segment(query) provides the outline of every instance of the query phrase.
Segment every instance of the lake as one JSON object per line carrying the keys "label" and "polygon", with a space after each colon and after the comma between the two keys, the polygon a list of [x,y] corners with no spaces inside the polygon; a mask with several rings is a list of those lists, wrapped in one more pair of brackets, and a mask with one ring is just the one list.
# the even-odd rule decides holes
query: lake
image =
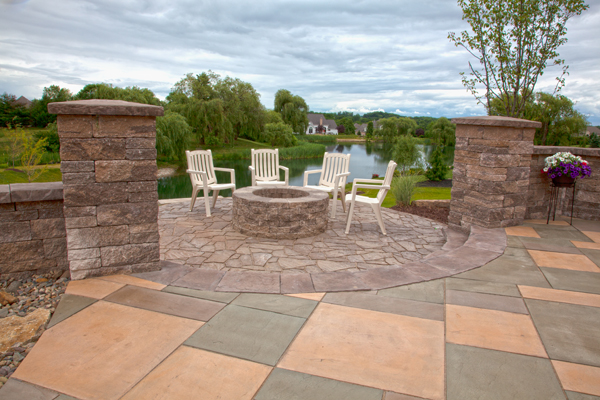
{"label": "lake", "polygon": [[[371,178],[373,174],[384,176],[388,162],[391,158],[391,144],[378,142],[369,144],[361,143],[343,143],[327,146],[327,152],[334,153],[351,154],[350,163],[350,175],[348,179],[349,184],[356,178]],[[159,199],[183,198],[191,197],[192,187],[188,174],[182,174],[158,179],[158,189]],[[284,166],[289,168],[289,185],[294,186],[302,186],[304,171],[320,169],[324,158],[319,158],[288,160],[281,160],[280,165]],[[251,176],[248,168],[251,160],[235,160],[233,161],[215,161],[215,167],[235,168],[236,188],[251,186]],[[454,157],[454,147],[446,147],[443,151],[447,165],[452,165]],[[426,145],[421,147],[421,160],[424,162],[433,150],[433,146]],[[229,182],[230,174],[226,172],[216,172],[218,182]],[[319,174],[310,174],[308,184],[318,184]],[[221,191],[220,195],[227,197],[231,195],[231,190]],[[284,180],[282,171],[280,179]]]}

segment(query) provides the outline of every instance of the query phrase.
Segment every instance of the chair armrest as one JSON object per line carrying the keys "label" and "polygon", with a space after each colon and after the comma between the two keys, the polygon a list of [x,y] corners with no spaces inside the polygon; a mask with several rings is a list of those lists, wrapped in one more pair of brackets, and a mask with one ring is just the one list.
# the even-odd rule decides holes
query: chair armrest
{"label": "chair armrest", "polygon": [[355,178],[353,181],[354,184],[358,182],[365,183],[373,183],[381,185],[383,182],[383,180],[369,179],[367,179]]}
{"label": "chair armrest", "polygon": [[232,182],[235,186],[235,170],[230,168],[212,168],[217,171],[230,172],[231,178],[231,184]]}
{"label": "chair armrest", "polygon": [[284,171],[284,179],[286,187],[288,184],[289,186],[289,168],[283,166],[279,166],[279,170],[280,169]]}
{"label": "chair armrest", "polygon": [[[348,172],[344,173],[336,174],[334,180],[334,186],[336,189],[340,186],[340,182],[342,178],[344,178],[343,180],[344,184],[346,182],[347,178],[350,174],[350,172]],[[345,186],[345,184],[344,185],[341,186]]]}
{"label": "chair armrest", "polygon": [[390,189],[390,186],[388,185],[369,185],[353,184],[353,188],[356,187],[356,188],[367,189],[379,190],[384,189]]}
{"label": "chair armrest", "polygon": [[306,171],[304,173],[304,179],[303,186],[307,186],[308,182],[308,175],[311,174],[318,173],[322,173],[322,169],[318,169],[320,170],[316,170]]}
{"label": "chair armrest", "polygon": [[206,172],[202,171],[197,171],[188,169],[185,171],[189,174],[193,174],[200,175],[201,179],[203,183],[204,191],[205,189],[206,191],[208,178]]}

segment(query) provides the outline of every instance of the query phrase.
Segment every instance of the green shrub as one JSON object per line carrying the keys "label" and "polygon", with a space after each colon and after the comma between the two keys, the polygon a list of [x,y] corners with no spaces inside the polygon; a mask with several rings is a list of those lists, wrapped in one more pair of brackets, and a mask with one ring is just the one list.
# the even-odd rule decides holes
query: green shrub
{"label": "green shrub", "polygon": [[289,147],[294,146],[298,143],[298,139],[293,135],[292,127],[282,122],[275,123],[269,123],[265,124],[264,130],[260,136],[260,142],[267,143],[274,147],[282,147],[286,148]]}
{"label": "green shrub", "polygon": [[439,181],[444,179],[448,168],[445,164],[443,158],[442,147],[438,145],[431,155],[429,161],[430,167],[425,174],[427,178],[431,181]]}
{"label": "green shrub", "polygon": [[391,187],[391,191],[394,196],[396,200],[397,205],[403,205],[407,206],[411,204],[411,199],[415,190],[417,180],[416,176],[404,175],[397,178],[393,179]]}
{"label": "green shrub", "polygon": [[326,148],[324,145],[316,143],[299,142],[297,146],[287,148],[283,148],[279,149],[279,155],[280,159],[314,158],[321,157],[324,155]]}
{"label": "green shrub", "polygon": [[589,142],[590,147],[595,148],[600,148],[600,136],[599,136],[594,133],[593,133],[590,135]]}

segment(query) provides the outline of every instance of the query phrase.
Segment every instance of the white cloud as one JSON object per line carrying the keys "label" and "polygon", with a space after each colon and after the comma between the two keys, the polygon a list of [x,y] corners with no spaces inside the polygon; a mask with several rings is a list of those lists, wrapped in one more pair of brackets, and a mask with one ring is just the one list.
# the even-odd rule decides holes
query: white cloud
{"label": "white cloud", "polygon": [[[466,51],[455,47],[447,38],[448,31],[459,32],[466,28],[460,9],[454,1],[438,0],[423,2],[383,0],[379,2],[335,0],[331,1],[299,0],[280,1],[114,0],[63,0],[56,2],[41,0],[1,0],[0,5],[0,91],[33,98],[41,96],[43,87],[55,84],[77,91],[87,83],[106,82],[121,86],[135,85],[149,88],[164,99],[171,87],[188,72],[198,73],[209,70],[239,78],[253,84],[266,107],[272,107],[275,92],[282,87],[304,97],[312,110],[367,112],[371,110],[401,110],[404,115],[448,116],[481,114],[485,111],[462,86],[459,72],[466,70],[470,57]],[[577,102],[577,108],[595,124],[600,124],[600,9],[595,3],[585,14],[569,21],[568,43],[559,51],[571,69],[563,93]],[[555,71],[548,69],[537,89],[553,90]]]}

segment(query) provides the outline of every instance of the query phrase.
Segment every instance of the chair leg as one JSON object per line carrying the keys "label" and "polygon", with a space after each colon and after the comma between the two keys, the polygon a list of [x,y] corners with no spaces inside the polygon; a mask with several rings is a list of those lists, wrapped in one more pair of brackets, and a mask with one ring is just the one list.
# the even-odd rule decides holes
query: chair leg
{"label": "chair leg", "polygon": [[204,198],[205,202],[206,212],[207,217],[211,217],[211,213],[210,204],[208,196],[208,191],[204,191]]}
{"label": "chair leg", "polygon": [[193,189],[191,201],[190,206],[190,211],[192,211],[197,197],[198,191],[195,187]]}
{"label": "chair leg", "polygon": [[338,193],[337,189],[334,189],[333,194],[333,200],[331,218],[334,219],[335,219],[336,214],[337,202],[337,197]]}
{"label": "chair leg", "polygon": [[380,208],[379,206],[375,204],[371,204],[372,207],[374,211],[380,227],[382,231],[383,235],[387,235],[384,224],[382,218]]}
{"label": "chair leg", "polygon": [[219,190],[215,190],[214,192],[213,190],[213,202],[212,207],[214,208],[216,204],[219,192]]}
{"label": "chair leg", "polygon": [[350,229],[351,222],[354,209],[355,202],[351,202],[347,218],[347,223],[346,227],[345,234],[348,234]]}
{"label": "chair leg", "polygon": [[345,197],[345,190],[343,187],[341,190],[341,201],[344,213],[346,212]]}

